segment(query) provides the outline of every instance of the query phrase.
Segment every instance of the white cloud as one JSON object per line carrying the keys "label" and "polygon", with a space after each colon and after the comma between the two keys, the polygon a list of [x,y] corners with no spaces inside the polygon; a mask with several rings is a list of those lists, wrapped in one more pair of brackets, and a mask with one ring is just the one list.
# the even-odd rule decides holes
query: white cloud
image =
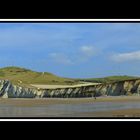
{"label": "white cloud", "polygon": [[93,56],[96,52],[96,49],[94,47],[90,46],[82,46],[80,49],[81,53],[86,56],[89,57]]}
{"label": "white cloud", "polygon": [[64,54],[60,53],[51,53],[50,55],[49,53],[50,59],[51,57],[53,61],[60,64],[73,64],[72,61],[68,58],[69,57]]}
{"label": "white cloud", "polygon": [[140,51],[134,51],[136,52],[122,53],[115,54],[111,57],[112,59],[113,60],[117,62],[131,61],[134,60],[140,60]]}
{"label": "white cloud", "polygon": [[96,48],[92,46],[82,46],[81,48],[80,46],[79,55],[80,59],[79,57],[80,60],[78,61],[82,62],[86,62],[87,61],[97,54],[98,54],[99,50]]}
{"label": "white cloud", "polygon": [[70,51],[68,54],[53,52],[55,53],[50,53],[49,56],[53,62],[55,62],[61,64],[76,64],[86,62],[95,55],[96,55],[97,51],[98,53],[97,49],[91,46],[83,46],[78,49],[80,50],[75,50],[75,54],[72,54]]}

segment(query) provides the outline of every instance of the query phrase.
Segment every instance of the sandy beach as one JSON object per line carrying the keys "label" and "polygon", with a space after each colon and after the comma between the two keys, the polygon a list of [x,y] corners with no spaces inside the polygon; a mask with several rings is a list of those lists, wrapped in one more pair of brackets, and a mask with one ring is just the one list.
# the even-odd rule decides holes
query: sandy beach
{"label": "sandy beach", "polygon": [[106,102],[133,102],[131,101],[136,102],[140,102],[140,96],[99,96],[101,97],[97,97],[96,100],[93,98],[40,98],[42,99],[35,98],[31,99],[33,98],[8,98],[6,99],[0,98],[0,103],[10,104],[22,106],[27,106],[38,105],[42,105],[59,104],[72,104],[89,103]]}
{"label": "sandy beach", "polygon": [[123,118],[130,117],[140,117],[140,96],[117,96],[115,97],[110,96],[106,97],[99,97],[95,100],[94,98],[55,98],[35,99],[21,99],[23,98],[0,99],[0,117],[53,117],[51,118],[60,117],[94,117],[113,117],[125,117]]}

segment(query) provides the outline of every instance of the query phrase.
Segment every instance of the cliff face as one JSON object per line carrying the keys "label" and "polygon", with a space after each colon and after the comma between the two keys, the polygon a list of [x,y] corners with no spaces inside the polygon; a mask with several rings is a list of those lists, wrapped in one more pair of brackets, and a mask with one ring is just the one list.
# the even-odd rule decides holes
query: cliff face
{"label": "cliff face", "polygon": [[0,97],[5,98],[39,98],[58,97],[64,98],[77,97],[91,97],[95,95],[96,93],[96,96],[108,95],[112,96],[127,95],[139,95],[140,93],[140,80],[131,80],[119,82],[116,82],[108,84],[102,84],[91,86],[74,87],[70,88],[49,89],[45,89],[29,88],[13,85],[10,81],[6,80],[0,80]]}

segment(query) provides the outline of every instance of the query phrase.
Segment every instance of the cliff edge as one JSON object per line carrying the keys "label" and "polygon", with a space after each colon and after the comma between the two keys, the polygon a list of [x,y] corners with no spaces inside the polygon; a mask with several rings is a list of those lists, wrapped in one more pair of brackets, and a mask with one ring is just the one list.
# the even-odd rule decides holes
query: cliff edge
{"label": "cliff edge", "polygon": [[140,80],[138,79],[136,80],[129,80],[117,82],[108,83],[104,84],[93,85],[77,87],[58,88],[54,89],[40,89],[33,87],[32,88],[16,85],[12,84],[9,80],[0,80],[0,97],[3,98],[50,98],[54,97],[65,98],[84,97],[93,97],[96,93],[96,96],[101,96],[105,95],[110,96],[131,95],[140,95]]}

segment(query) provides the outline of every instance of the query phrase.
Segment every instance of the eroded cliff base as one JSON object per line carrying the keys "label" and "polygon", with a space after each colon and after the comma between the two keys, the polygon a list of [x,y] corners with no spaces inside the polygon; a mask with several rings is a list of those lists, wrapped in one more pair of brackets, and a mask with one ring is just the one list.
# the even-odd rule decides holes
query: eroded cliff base
{"label": "eroded cliff base", "polygon": [[33,87],[28,87],[16,85],[12,84],[9,80],[0,80],[0,97],[3,98],[70,98],[87,97],[110,96],[114,96],[127,95],[125,96],[132,95],[140,95],[140,80],[138,79],[136,80],[131,80],[116,82],[109,83],[103,84],[93,85],[74,87],[61,88],[51,89],[44,89]]}

